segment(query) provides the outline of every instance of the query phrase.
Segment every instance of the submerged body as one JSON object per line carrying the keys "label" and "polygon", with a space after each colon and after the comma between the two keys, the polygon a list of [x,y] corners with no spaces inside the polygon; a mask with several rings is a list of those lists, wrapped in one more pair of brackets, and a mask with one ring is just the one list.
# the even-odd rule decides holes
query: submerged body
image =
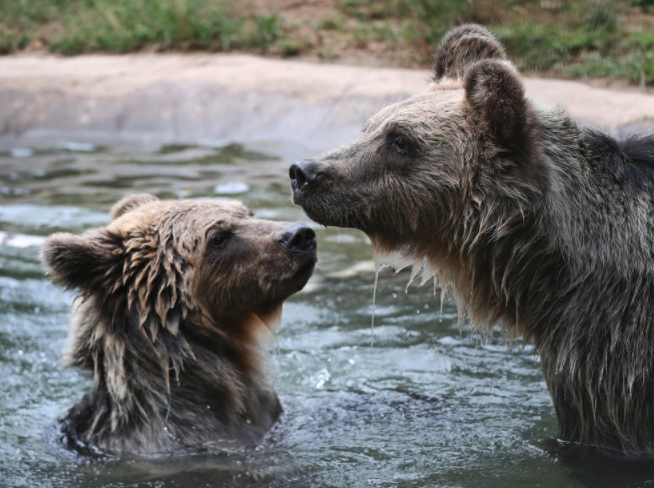
{"label": "submerged body", "polygon": [[654,453],[654,136],[632,136],[620,141],[602,133],[580,127],[563,109],[541,105],[526,97],[518,74],[495,39],[481,26],[465,25],[448,33],[434,59],[434,81],[427,93],[385,108],[369,120],[359,140],[290,167],[294,199],[312,219],[321,224],[362,229],[370,237],[377,264],[403,267],[412,264],[423,270],[423,279],[438,273],[444,286],[451,287],[459,305],[461,322],[468,313],[474,327],[486,331],[499,322],[508,334],[534,340],[558,418],[561,439],[634,453]]}
{"label": "submerged body", "polygon": [[43,261],[51,270],[54,280],[80,292],[71,330],[67,364],[94,372],[95,386],[62,420],[70,447],[98,449],[110,453],[147,455],[172,452],[184,448],[221,450],[257,444],[283,411],[270,381],[265,360],[264,339],[275,332],[283,301],[306,285],[316,260],[315,234],[308,227],[258,220],[242,204],[210,201],[161,201],[150,195],[135,195],[116,204],[109,226],[80,235],[56,234],[49,238],[42,251]]}

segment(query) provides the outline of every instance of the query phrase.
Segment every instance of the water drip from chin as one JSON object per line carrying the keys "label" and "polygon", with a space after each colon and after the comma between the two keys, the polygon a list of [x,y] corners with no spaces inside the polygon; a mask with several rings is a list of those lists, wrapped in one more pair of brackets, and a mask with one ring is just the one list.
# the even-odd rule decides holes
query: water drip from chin
{"label": "water drip from chin", "polygon": [[441,290],[441,316],[443,304],[449,294],[453,297],[456,303],[458,315],[458,325],[461,333],[469,311],[470,294],[461,292],[456,285],[456,281],[441,264],[407,245],[402,246],[395,249],[387,249],[372,239],[372,245],[373,259],[376,269],[375,290],[374,295],[376,292],[378,275],[382,268],[391,267],[397,273],[411,265],[412,269],[405,292],[407,292],[410,285],[419,278],[419,286],[425,285],[430,279],[434,279],[434,294],[436,294],[436,284],[440,280]]}

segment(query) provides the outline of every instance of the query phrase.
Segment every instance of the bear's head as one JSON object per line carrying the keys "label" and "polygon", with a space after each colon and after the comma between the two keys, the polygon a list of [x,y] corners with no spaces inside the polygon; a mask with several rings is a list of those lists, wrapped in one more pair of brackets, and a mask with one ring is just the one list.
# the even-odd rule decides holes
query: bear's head
{"label": "bear's head", "polygon": [[258,442],[281,413],[280,403],[268,379],[261,340],[272,335],[284,300],[304,286],[312,273],[316,260],[315,234],[308,226],[255,219],[250,211],[238,202],[200,201],[163,201],[146,194],[128,197],[114,206],[109,225],[78,235],[56,233],[45,242],[41,256],[55,281],[77,291],[79,299],[72,323],[67,363],[94,372],[96,388],[71,409],[64,423],[74,445],[90,443],[108,452],[157,453],[188,446],[212,447],[219,441]]}
{"label": "bear's head", "polygon": [[506,231],[530,212],[530,208],[542,198],[548,181],[546,166],[539,161],[537,146],[538,121],[534,108],[526,98],[522,82],[498,41],[485,28],[475,25],[463,25],[447,34],[433,60],[433,81],[426,93],[387,107],[369,119],[361,135],[357,140],[308,160],[295,163],[290,169],[294,202],[302,206],[308,216],[322,225],[357,228],[368,234],[378,255],[400,254],[407,258],[405,264],[427,258],[440,266],[455,254],[464,254],[484,239]]}
{"label": "bear's head", "polygon": [[260,325],[270,325],[279,314],[283,301],[304,286],[311,275],[316,261],[315,233],[308,226],[254,219],[251,211],[239,203],[202,200],[162,201],[151,195],[144,194],[127,197],[113,207],[110,225],[78,235],[63,233],[51,235],[42,249],[42,259],[51,272],[53,280],[79,292],[87,309],[105,325],[94,332],[96,337],[107,331],[107,324],[120,319],[126,327],[141,330],[157,346],[157,337],[181,335],[180,340],[187,340],[191,337],[222,337],[230,343],[250,340]]}

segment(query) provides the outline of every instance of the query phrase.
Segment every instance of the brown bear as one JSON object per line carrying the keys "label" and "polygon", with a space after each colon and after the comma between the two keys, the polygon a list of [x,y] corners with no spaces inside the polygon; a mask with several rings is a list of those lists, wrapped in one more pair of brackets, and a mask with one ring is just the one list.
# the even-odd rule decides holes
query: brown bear
{"label": "brown bear", "polygon": [[110,225],[78,235],[55,233],[43,244],[42,259],[55,281],[79,292],[71,328],[67,364],[94,372],[95,387],[63,417],[64,432],[69,446],[111,453],[148,455],[190,448],[221,450],[258,443],[283,410],[268,377],[262,340],[275,331],[284,300],[304,287],[316,263],[315,233],[307,226],[254,219],[252,212],[238,202],[198,201],[161,201],[149,194],[130,196],[113,207]]}
{"label": "brown bear", "polygon": [[634,453],[654,453],[654,135],[618,138],[577,124],[562,108],[544,105],[526,96],[520,77],[496,39],[482,26],[464,25],[447,33],[433,59],[433,81],[427,92],[381,110],[369,120],[358,140],[290,167],[294,202],[302,206],[308,216],[322,225],[357,228],[369,235],[378,265],[417,266],[424,280],[438,274],[444,287],[452,289],[459,306],[461,322],[469,314],[474,328],[488,332],[499,322],[508,334],[534,340],[558,419],[561,439]]}

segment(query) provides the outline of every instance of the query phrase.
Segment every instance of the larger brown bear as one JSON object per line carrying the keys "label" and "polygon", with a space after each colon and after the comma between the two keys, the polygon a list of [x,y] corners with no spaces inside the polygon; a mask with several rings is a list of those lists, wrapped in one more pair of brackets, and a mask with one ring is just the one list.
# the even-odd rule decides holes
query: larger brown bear
{"label": "larger brown bear", "polygon": [[448,32],[434,58],[434,80],[428,92],[384,109],[370,119],[358,140],[290,167],[294,199],[314,221],[326,225],[361,229],[370,237],[378,264],[422,266],[424,279],[436,272],[453,289],[460,308],[460,321],[469,312],[473,325],[484,330],[499,322],[508,333],[533,340],[542,359],[542,369],[556,409],[561,439],[635,453],[654,453],[654,136],[619,139],[581,127],[561,108],[544,106],[526,97],[520,77],[495,38],[481,26],[465,25]]}
{"label": "larger brown bear", "polygon": [[161,201],[150,195],[136,195],[119,202],[113,209],[110,225],[81,235],[56,234],[47,239],[41,254],[55,281],[79,291],[79,302],[73,322],[67,363],[94,372],[95,388],[66,414],[63,424],[69,445],[113,453],[158,454],[186,448],[225,449],[257,443],[283,411],[267,376],[261,340],[272,332],[280,315],[283,301],[304,286],[311,275],[316,259],[315,233],[307,226],[256,220],[242,204],[211,201]]}

